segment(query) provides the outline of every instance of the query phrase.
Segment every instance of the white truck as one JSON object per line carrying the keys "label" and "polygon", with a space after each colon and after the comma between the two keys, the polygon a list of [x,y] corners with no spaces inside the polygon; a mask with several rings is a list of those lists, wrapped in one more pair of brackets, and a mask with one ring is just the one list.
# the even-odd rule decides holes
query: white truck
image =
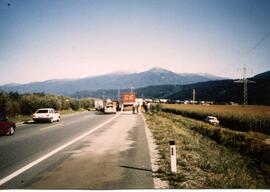
{"label": "white truck", "polygon": [[104,102],[102,100],[98,99],[96,99],[95,102],[95,109],[98,111],[103,111],[104,107]]}

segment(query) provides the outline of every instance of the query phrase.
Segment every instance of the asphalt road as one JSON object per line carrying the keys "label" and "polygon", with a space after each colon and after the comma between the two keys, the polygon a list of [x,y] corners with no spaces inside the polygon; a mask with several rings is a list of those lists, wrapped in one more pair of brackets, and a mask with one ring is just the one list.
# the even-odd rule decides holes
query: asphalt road
{"label": "asphalt road", "polygon": [[14,136],[0,136],[0,184],[3,183],[0,188],[5,189],[85,189],[124,189],[153,188],[153,183],[149,153],[146,140],[143,121],[140,115],[136,115],[125,113],[114,115],[103,115],[96,112],[85,112],[77,114],[64,116],[60,122],[51,124],[32,124],[22,125],[17,128]]}

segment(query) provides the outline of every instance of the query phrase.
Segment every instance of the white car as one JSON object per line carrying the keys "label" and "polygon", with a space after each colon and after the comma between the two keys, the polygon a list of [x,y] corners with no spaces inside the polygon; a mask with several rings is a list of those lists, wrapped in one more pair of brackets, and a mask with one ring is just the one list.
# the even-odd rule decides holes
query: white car
{"label": "white car", "polygon": [[204,120],[205,122],[215,125],[219,125],[219,119],[218,121],[217,117],[213,116],[207,116]]}
{"label": "white car", "polygon": [[112,105],[106,105],[104,108],[104,112],[105,114],[109,113],[113,113],[116,114],[117,110],[116,111],[116,106]]}
{"label": "white car", "polygon": [[52,108],[40,108],[42,109],[38,109],[33,115],[32,118],[34,122],[45,122],[43,121],[49,122],[60,121],[60,114]]}

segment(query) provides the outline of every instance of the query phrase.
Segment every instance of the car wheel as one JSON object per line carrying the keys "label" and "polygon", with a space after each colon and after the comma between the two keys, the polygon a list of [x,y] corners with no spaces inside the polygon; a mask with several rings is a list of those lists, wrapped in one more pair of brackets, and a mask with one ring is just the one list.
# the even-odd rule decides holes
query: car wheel
{"label": "car wheel", "polygon": [[7,134],[8,135],[13,135],[15,132],[15,128],[13,127],[12,126]]}
{"label": "car wheel", "polygon": [[60,120],[60,115],[57,120],[58,123]]}

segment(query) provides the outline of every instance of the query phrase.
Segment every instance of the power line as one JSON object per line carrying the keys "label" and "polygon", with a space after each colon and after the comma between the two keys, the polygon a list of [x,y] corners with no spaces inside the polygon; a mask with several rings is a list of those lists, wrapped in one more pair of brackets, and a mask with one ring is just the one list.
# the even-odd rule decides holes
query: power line
{"label": "power line", "polygon": [[[243,83],[243,106],[244,106],[248,104],[248,83],[255,83],[255,81],[248,80],[246,76],[246,72],[247,68],[245,67],[242,68],[243,72],[243,78],[241,80],[233,81],[236,83]],[[246,53],[249,54],[260,46],[270,35],[270,30],[267,34],[262,37],[262,39],[261,39],[250,49],[248,49],[250,50]]]}
{"label": "power line", "polygon": [[249,50],[247,54],[249,54],[262,44],[270,35],[270,32],[269,32],[264,36],[263,37],[263,38],[259,41]]}
{"label": "power line", "polygon": [[243,78],[241,80],[233,81],[236,83],[243,83],[243,106],[246,106],[248,103],[248,83],[255,83],[255,81],[248,80],[246,76],[246,72],[247,68],[245,67],[242,68],[243,72]]}

